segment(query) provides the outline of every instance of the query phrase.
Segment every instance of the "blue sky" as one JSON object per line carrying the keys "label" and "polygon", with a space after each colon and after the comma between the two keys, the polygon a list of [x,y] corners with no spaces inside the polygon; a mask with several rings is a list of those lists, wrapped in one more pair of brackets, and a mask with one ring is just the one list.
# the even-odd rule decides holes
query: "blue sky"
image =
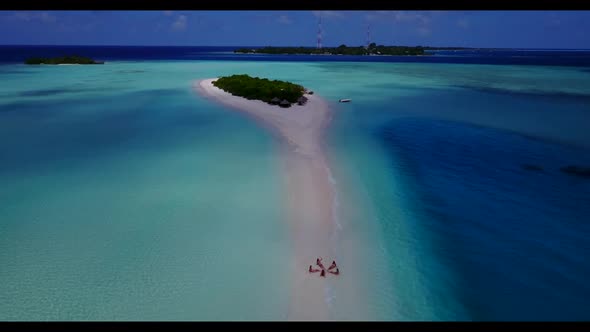
{"label": "blue sky", "polygon": [[188,45],[227,46],[316,46],[318,15],[322,16],[323,46],[336,46],[343,44],[356,46],[365,44],[367,25],[371,25],[371,40],[377,44],[484,47],[541,48],[590,48],[590,11],[253,11],[0,11],[0,44],[123,45]]}

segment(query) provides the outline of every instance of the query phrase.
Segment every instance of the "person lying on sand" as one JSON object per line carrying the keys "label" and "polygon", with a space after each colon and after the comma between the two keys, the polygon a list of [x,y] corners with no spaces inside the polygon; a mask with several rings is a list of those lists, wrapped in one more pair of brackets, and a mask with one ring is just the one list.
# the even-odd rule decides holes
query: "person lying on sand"
{"label": "person lying on sand", "polygon": [[326,270],[322,269],[320,275],[321,277],[325,277],[325,271]]}
{"label": "person lying on sand", "polygon": [[322,263],[321,260],[322,260],[321,258],[317,258],[316,261],[316,263],[323,271],[325,268]]}
{"label": "person lying on sand", "polygon": [[327,272],[331,273],[335,275],[339,275],[339,270],[337,267],[335,272],[333,271],[329,271]]}
{"label": "person lying on sand", "polygon": [[328,271],[332,269],[337,268],[336,262],[334,260],[331,265],[328,269]]}
{"label": "person lying on sand", "polygon": [[320,272],[320,269],[313,269],[311,264],[309,267],[309,272],[312,273]]}

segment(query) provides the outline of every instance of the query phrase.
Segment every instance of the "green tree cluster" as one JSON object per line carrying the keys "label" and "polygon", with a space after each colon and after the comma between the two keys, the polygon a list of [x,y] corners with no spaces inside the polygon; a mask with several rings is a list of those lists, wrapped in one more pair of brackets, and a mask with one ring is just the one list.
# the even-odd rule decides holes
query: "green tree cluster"
{"label": "green tree cluster", "polygon": [[264,78],[254,77],[244,74],[239,75],[234,75],[220,78],[213,82],[213,85],[221,89],[234,95],[246,98],[252,100],[261,100],[268,103],[275,97],[281,100],[285,99],[291,103],[295,103],[304,94],[305,90],[303,86],[283,81],[275,80],[271,80]]}
{"label": "green tree cluster", "polygon": [[323,54],[346,55],[421,55],[430,55],[424,51],[428,49],[428,48],[420,46],[391,46],[377,45],[374,43],[370,43],[367,47],[363,46],[353,47],[344,45],[344,44],[337,47],[325,47],[320,49],[308,47],[265,47],[257,49],[240,48],[235,50],[234,53],[249,53],[272,54]]}
{"label": "green tree cluster", "polygon": [[68,55],[66,56],[50,58],[42,58],[38,57],[34,58],[30,58],[25,61],[25,64],[31,64],[29,65],[38,64],[51,64],[55,65],[60,64],[102,64],[102,62],[98,62],[90,58],[74,55]]}

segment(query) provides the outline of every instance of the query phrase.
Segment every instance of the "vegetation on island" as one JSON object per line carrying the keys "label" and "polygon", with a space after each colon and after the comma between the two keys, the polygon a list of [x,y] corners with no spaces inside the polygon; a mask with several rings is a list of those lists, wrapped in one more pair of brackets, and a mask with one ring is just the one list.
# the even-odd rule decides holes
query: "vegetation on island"
{"label": "vegetation on island", "polygon": [[49,64],[53,65],[64,64],[103,64],[103,62],[99,62],[87,57],[72,55],[68,56],[49,58],[44,58],[38,57],[30,58],[25,61],[25,64],[33,65],[40,64]]}
{"label": "vegetation on island", "polygon": [[298,102],[299,98],[303,96],[305,90],[303,86],[283,81],[275,80],[271,80],[264,78],[252,77],[245,74],[222,77],[218,79],[211,84],[225,91],[237,96],[243,97],[250,100],[260,100],[270,104],[276,103],[277,99],[281,101],[285,100],[291,103]]}
{"label": "vegetation on island", "polygon": [[[321,48],[303,47],[266,47],[255,49],[244,48],[236,49],[233,53],[249,53],[272,54],[316,54],[339,55],[399,55],[432,55],[424,51],[429,50],[439,49],[420,46],[391,46],[377,45],[373,42],[367,46],[363,46],[353,47],[344,45],[344,44],[337,47],[325,47]],[[460,48],[452,48],[456,50]]]}

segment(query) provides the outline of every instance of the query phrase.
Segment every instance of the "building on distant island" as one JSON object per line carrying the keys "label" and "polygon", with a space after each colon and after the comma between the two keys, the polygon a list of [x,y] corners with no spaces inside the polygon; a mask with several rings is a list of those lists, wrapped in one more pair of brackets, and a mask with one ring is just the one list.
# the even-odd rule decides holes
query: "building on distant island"
{"label": "building on distant island", "polygon": [[354,46],[347,46],[343,44],[337,47],[324,47],[320,48],[302,47],[264,47],[256,49],[252,49],[242,48],[234,50],[234,53],[239,53],[272,54],[303,54],[326,55],[349,55],[353,56],[378,55],[412,56],[419,55],[432,55],[432,52],[424,52],[426,51],[435,50],[440,48],[417,46],[391,46],[377,45],[374,43],[369,43],[371,44],[356,47]]}
{"label": "building on distant island", "polygon": [[281,101],[282,100],[277,97],[275,97],[270,100],[270,104],[274,105],[278,105]]}
{"label": "building on distant island", "polygon": [[282,107],[286,108],[291,106],[291,103],[285,99],[284,99],[280,102],[279,106]]}

